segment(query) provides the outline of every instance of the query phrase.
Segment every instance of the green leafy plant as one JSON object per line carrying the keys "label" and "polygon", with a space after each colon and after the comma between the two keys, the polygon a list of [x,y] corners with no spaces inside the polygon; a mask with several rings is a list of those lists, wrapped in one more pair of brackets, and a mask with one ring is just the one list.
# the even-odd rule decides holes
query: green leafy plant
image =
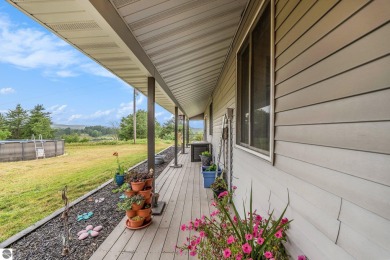
{"label": "green leafy plant", "polygon": [[211,153],[209,151],[205,151],[201,153],[202,156],[211,157]]}
{"label": "green leafy plant", "polygon": [[117,163],[118,167],[117,166],[116,174],[120,175],[124,175],[125,174],[125,170],[124,168],[119,161],[119,156],[118,152],[114,152],[113,155],[114,156],[116,156]]}
{"label": "green leafy plant", "polygon": [[[255,211],[252,207],[252,189],[250,195],[250,204],[249,212],[247,212],[244,204],[242,215],[238,213],[235,203],[229,204],[232,199],[233,194],[226,191],[219,194],[218,199],[211,204],[217,209],[211,213],[209,217],[203,215],[200,219],[196,219],[186,224],[181,224],[181,230],[191,230],[192,236],[187,238],[183,246],[175,246],[181,255],[185,251],[189,251],[190,256],[196,256],[200,259],[273,259],[287,260],[289,258],[283,244],[286,240],[286,232],[291,221],[284,217],[288,204],[280,216],[276,219],[273,211],[269,214],[268,218],[264,218]],[[237,187],[233,187],[233,192],[236,188]]]}
{"label": "green leafy plant", "polygon": [[145,200],[145,199],[142,195],[138,194],[136,195],[135,195],[131,197],[130,198],[132,203],[139,205],[141,205]]}
{"label": "green leafy plant", "polygon": [[214,182],[210,185],[211,189],[216,190],[223,190],[221,189],[227,190],[227,185],[225,181],[222,177],[222,174],[221,176],[216,178]]}
{"label": "green leafy plant", "polygon": [[206,171],[216,171],[217,169],[217,168],[216,164],[214,164],[210,165],[210,166],[206,168]]}
{"label": "green leafy plant", "polygon": [[140,216],[136,216],[132,218],[130,218],[134,221],[140,221],[144,219],[145,218]]}
{"label": "green leafy plant", "polygon": [[146,209],[151,208],[151,204],[145,204],[144,209]]}
{"label": "green leafy plant", "polygon": [[132,205],[133,203],[132,198],[125,198],[123,201],[118,203],[117,205],[119,210],[124,210],[122,211],[130,210],[132,209]]}

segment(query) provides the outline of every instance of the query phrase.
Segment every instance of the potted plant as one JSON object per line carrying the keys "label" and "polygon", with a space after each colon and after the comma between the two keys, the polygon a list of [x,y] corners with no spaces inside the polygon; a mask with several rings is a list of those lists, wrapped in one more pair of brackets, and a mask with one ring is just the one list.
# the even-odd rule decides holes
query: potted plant
{"label": "potted plant", "polygon": [[205,167],[207,166],[202,166],[202,171],[204,182],[204,188],[210,188],[211,184],[215,181],[216,177],[217,176],[215,175],[220,176],[222,175],[222,171],[218,166],[218,172],[217,170],[217,166],[214,164],[210,165],[212,166]]}
{"label": "potted plant", "polygon": [[126,193],[124,194],[128,197],[130,197],[136,194],[136,192],[132,190],[131,185],[129,183],[125,182],[120,188],[120,191]]}
{"label": "potted plant", "polygon": [[149,172],[148,171],[145,175],[145,186],[149,186],[152,187],[153,183],[154,176],[154,172],[153,169],[150,169]]}
{"label": "potted plant", "polygon": [[136,212],[132,207],[133,202],[131,198],[125,198],[123,201],[118,203],[117,205],[119,210],[123,210],[126,211],[126,214],[129,219],[135,216],[136,216]]}
{"label": "potted plant", "polygon": [[134,172],[130,174],[130,183],[133,191],[137,192],[141,191],[145,187],[145,183],[146,183],[143,176],[144,175]]}
{"label": "potted plant", "polygon": [[149,204],[145,204],[143,209],[141,209],[137,211],[137,215],[145,218],[145,221],[151,214],[151,205]]}
{"label": "potted plant", "polygon": [[134,228],[142,226],[144,221],[144,217],[138,216],[134,216],[136,217],[133,217],[129,219],[130,221],[130,226]]}
{"label": "potted plant", "polygon": [[151,186],[145,186],[143,190],[139,191],[138,194],[142,195],[145,199],[145,200],[150,198],[152,193],[151,194],[152,188]]}
{"label": "potted plant", "polygon": [[137,211],[138,210],[142,209],[144,205],[145,201],[145,199],[142,195],[138,194],[136,195],[135,195],[129,198],[131,200],[132,204],[132,209]]}
{"label": "potted plant", "polygon": [[205,151],[200,154],[202,155],[199,155],[201,159],[202,165],[203,166],[208,166],[212,163],[211,162],[212,157],[210,152],[209,151]]}
{"label": "potted plant", "polygon": [[113,155],[114,157],[115,155],[117,162],[117,166],[118,166],[115,173],[115,177],[114,179],[117,185],[120,186],[124,183],[125,174],[125,170],[124,168],[119,161],[119,156],[118,152],[114,152]]}
{"label": "potted plant", "polygon": [[260,216],[252,206],[252,190],[250,193],[249,211],[247,211],[244,203],[243,212],[239,213],[231,194],[227,190],[219,195],[219,199],[212,204],[216,209],[208,216],[202,216],[199,220],[198,218],[181,225],[181,230],[187,232],[190,230],[191,236],[186,238],[184,245],[175,246],[181,255],[185,251],[189,251],[189,255],[205,260],[208,259],[273,259],[286,260],[291,259],[286,252],[284,245],[286,241],[286,232],[291,221],[284,217],[288,204],[279,217],[274,216],[273,210],[268,216]]}
{"label": "potted plant", "polygon": [[214,182],[212,183],[210,187],[212,190],[214,194],[214,198],[217,199],[220,194],[225,191],[227,191],[227,185],[224,179],[223,179],[221,175],[220,177],[216,178]]}

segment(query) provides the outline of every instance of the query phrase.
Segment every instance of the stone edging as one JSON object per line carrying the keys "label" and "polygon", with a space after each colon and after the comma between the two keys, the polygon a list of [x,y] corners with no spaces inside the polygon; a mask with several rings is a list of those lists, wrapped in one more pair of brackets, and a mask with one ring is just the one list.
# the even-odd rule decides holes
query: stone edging
{"label": "stone edging", "polygon": [[[0,249],[8,247],[11,244],[19,240],[23,237],[32,232],[36,229],[43,225],[55,217],[56,217],[62,213],[65,209],[65,207],[62,207],[54,212],[48,216],[38,221],[32,225],[23,230],[9,238],[1,243],[0,244]],[[91,191],[78,198],[70,203],[69,204],[69,208],[70,208],[88,197],[95,193],[109,184],[113,181],[112,177],[110,180],[104,183],[98,187]],[[146,162],[147,162],[147,159],[146,159],[128,169],[128,171],[132,170],[133,169]],[[173,146],[170,146],[165,149],[159,152],[158,154],[165,152],[168,149],[172,147]]]}

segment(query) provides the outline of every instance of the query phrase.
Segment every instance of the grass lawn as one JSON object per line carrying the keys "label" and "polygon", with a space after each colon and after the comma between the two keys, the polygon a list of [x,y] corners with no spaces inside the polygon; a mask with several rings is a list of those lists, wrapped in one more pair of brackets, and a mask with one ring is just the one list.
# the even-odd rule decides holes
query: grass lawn
{"label": "grass lawn", "polygon": [[[65,144],[65,155],[57,157],[30,161],[0,163],[0,242],[19,232],[63,206],[61,198],[61,190],[66,184],[68,187],[68,198],[72,201],[112,178],[116,167],[116,158],[112,155],[116,150],[119,154],[120,161],[127,168],[147,158],[147,146],[145,140],[140,140],[140,144],[121,143],[113,145],[89,144]],[[160,151],[172,144],[170,142],[156,141],[156,151]]]}

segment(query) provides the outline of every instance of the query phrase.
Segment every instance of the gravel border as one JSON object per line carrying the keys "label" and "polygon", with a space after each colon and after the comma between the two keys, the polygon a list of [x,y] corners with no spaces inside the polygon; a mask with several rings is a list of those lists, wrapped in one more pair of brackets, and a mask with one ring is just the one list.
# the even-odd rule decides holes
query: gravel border
{"label": "gravel border", "polygon": [[[110,180],[81,197],[70,203],[69,221],[69,225],[71,237],[70,242],[70,255],[66,257],[61,256],[62,246],[62,223],[60,218],[64,208],[59,209],[47,217],[39,221],[28,228],[22,231],[0,244],[0,248],[8,247],[14,249],[14,259],[88,259],[124,217],[124,212],[117,210],[116,205],[120,200],[120,194],[111,192],[118,187]],[[94,226],[101,225],[104,227],[96,238],[89,237],[81,241],[77,240],[77,233],[90,224]],[[174,157],[174,148],[172,145],[158,154],[165,155],[165,163],[155,167],[156,177],[167,167]],[[77,215],[90,211],[94,212],[94,216],[88,220],[76,221]],[[131,170],[143,171],[147,170],[147,159],[130,168]],[[100,203],[95,203],[96,198],[104,198],[104,201]]]}

